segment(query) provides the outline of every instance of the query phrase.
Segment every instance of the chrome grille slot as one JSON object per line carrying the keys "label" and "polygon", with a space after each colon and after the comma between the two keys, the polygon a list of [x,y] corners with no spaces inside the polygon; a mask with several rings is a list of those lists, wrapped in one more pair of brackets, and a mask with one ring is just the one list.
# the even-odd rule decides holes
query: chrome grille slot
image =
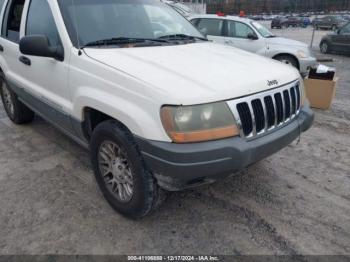
{"label": "chrome grille slot", "polygon": [[284,118],[287,119],[291,116],[291,103],[290,99],[289,90],[284,90],[283,93],[284,102],[285,106]]}
{"label": "chrome grille slot", "polygon": [[292,115],[295,115],[296,111],[297,111],[296,98],[295,88],[293,86],[290,90],[291,99],[292,103],[291,105],[292,109],[291,108]]}
{"label": "chrome grille slot", "polygon": [[301,92],[298,81],[278,88],[237,99],[232,100],[227,102],[234,115],[237,125],[240,130],[241,137],[248,138],[246,139],[253,138],[271,131],[291,121],[299,112],[301,104]]}

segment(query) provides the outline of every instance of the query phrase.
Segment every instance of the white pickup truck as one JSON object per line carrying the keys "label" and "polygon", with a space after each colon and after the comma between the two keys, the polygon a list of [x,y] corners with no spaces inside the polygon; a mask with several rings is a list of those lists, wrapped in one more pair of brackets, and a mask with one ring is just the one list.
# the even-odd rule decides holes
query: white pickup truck
{"label": "white pickup truck", "polygon": [[303,82],[297,70],[278,62],[230,47],[208,42],[193,25],[170,7],[156,0],[5,0],[1,13],[0,59],[1,95],[4,106],[9,118],[16,124],[24,124],[33,120],[34,114],[38,114],[77,142],[90,150],[92,164],[97,182],[105,198],[116,211],[130,218],[140,218],[149,213],[159,202],[161,189],[174,191],[213,182],[266,157],[288,145],[312,125],[313,115],[304,96]]}

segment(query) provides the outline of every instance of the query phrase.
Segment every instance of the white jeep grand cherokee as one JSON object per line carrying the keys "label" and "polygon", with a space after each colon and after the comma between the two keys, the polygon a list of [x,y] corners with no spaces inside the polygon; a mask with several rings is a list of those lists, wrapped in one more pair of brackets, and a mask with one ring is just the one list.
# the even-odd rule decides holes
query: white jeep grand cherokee
{"label": "white jeep grand cherokee", "polygon": [[155,0],[5,0],[1,13],[0,64],[1,68],[1,96],[6,111],[10,119],[17,124],[29,123],[33,118],[34,112],[53,124],[73,139],[90,150],[93,167],[97,182],[106,199],[115,210],[128,217],[139,218],[149,213],[158,203],[160,188],[173,191],[213,182],[276,152],[290,143],[311,126],[314,117],[304,97],[303,83],[297,70],[275,61],[229,47],[207,42],[192,24],[167,5]]}

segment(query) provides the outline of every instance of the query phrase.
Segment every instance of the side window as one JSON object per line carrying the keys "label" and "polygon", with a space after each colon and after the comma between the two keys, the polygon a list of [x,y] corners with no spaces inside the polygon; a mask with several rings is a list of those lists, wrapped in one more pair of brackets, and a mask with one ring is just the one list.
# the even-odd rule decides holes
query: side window
{"label": "side window", "polygon": [[229,21],[228,26],[229,33],[228,34],[229,37],[242,38],[248,38],[248,34],[255,34],[251,27],[243,23],[234,21]]}
{"label": "side window", "polygon": [[49,5],[47,0],[32,0],[30,4],[27,18],[26,27],[26,35],[44,35],[48,37],[50,46],[54,46],[61,45],[59,35],[52,13]]}
{"label": "side window", "polygon": [[197,27],[197,25],[200,19],[196,18],[194,19],[193,19],[190,21],[193,25]]}
{"label": "side window", "polygon": [[0,12],[1,12],[4,2],[4,0],[0,0]]}
{"label": "side window", "polygon": [[197,23],[197,27],[199,30],[201,32],[207,35],[218,36],[222,36],[222,32],[224,21],[221,19],[213,19],[207,18],[209,19],[203,18],[205,19],[200,19]]}
{"label": "side window", "polygon": [[24,4],[24,0],[12,0],[14,1],[9,1],[7,6],[5,12],[2,29],[2,37],[9,39],[11,41],[18,43],[19,41],[19,34],[21,22],[22,15]]}

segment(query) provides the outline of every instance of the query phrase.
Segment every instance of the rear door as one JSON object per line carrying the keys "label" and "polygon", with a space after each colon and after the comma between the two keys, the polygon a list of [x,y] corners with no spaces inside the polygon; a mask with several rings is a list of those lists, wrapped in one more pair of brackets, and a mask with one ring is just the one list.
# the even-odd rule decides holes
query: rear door
{"label": "rear door", "polygon": [[21,73],[18,69],[19,62],[18,59],[20,55],[19,49],[20,29],[21,24],[24,5],[24,0],[10,0],[7,1],[5,10],[3,10],[3,16],[0,41],[0,53],[3,57],[2,64],[3,69],[7,79],[10,85],[21,82],[22,77]]}
{"label": "rear door", "polygon": [[[226,43],[233,46],[253,53],[258,53],[262,55],[266,55],[266,43],[265,39],[260,36],[253,30],[251,26],[245,23],[240,22],[232,20],[227,20],[227,32]],[[258,37],[258,39],[254,40],[248,38],[248,34],[252,34]]]}
{"label": "rear door", "polygon": [[218,18],[199,18],[196,22],[195,20],[195,25],[202,34],[207,35],[208,39],[218,43],[225,44],[225,37],[223,33],[224,29],[224,19]]}

